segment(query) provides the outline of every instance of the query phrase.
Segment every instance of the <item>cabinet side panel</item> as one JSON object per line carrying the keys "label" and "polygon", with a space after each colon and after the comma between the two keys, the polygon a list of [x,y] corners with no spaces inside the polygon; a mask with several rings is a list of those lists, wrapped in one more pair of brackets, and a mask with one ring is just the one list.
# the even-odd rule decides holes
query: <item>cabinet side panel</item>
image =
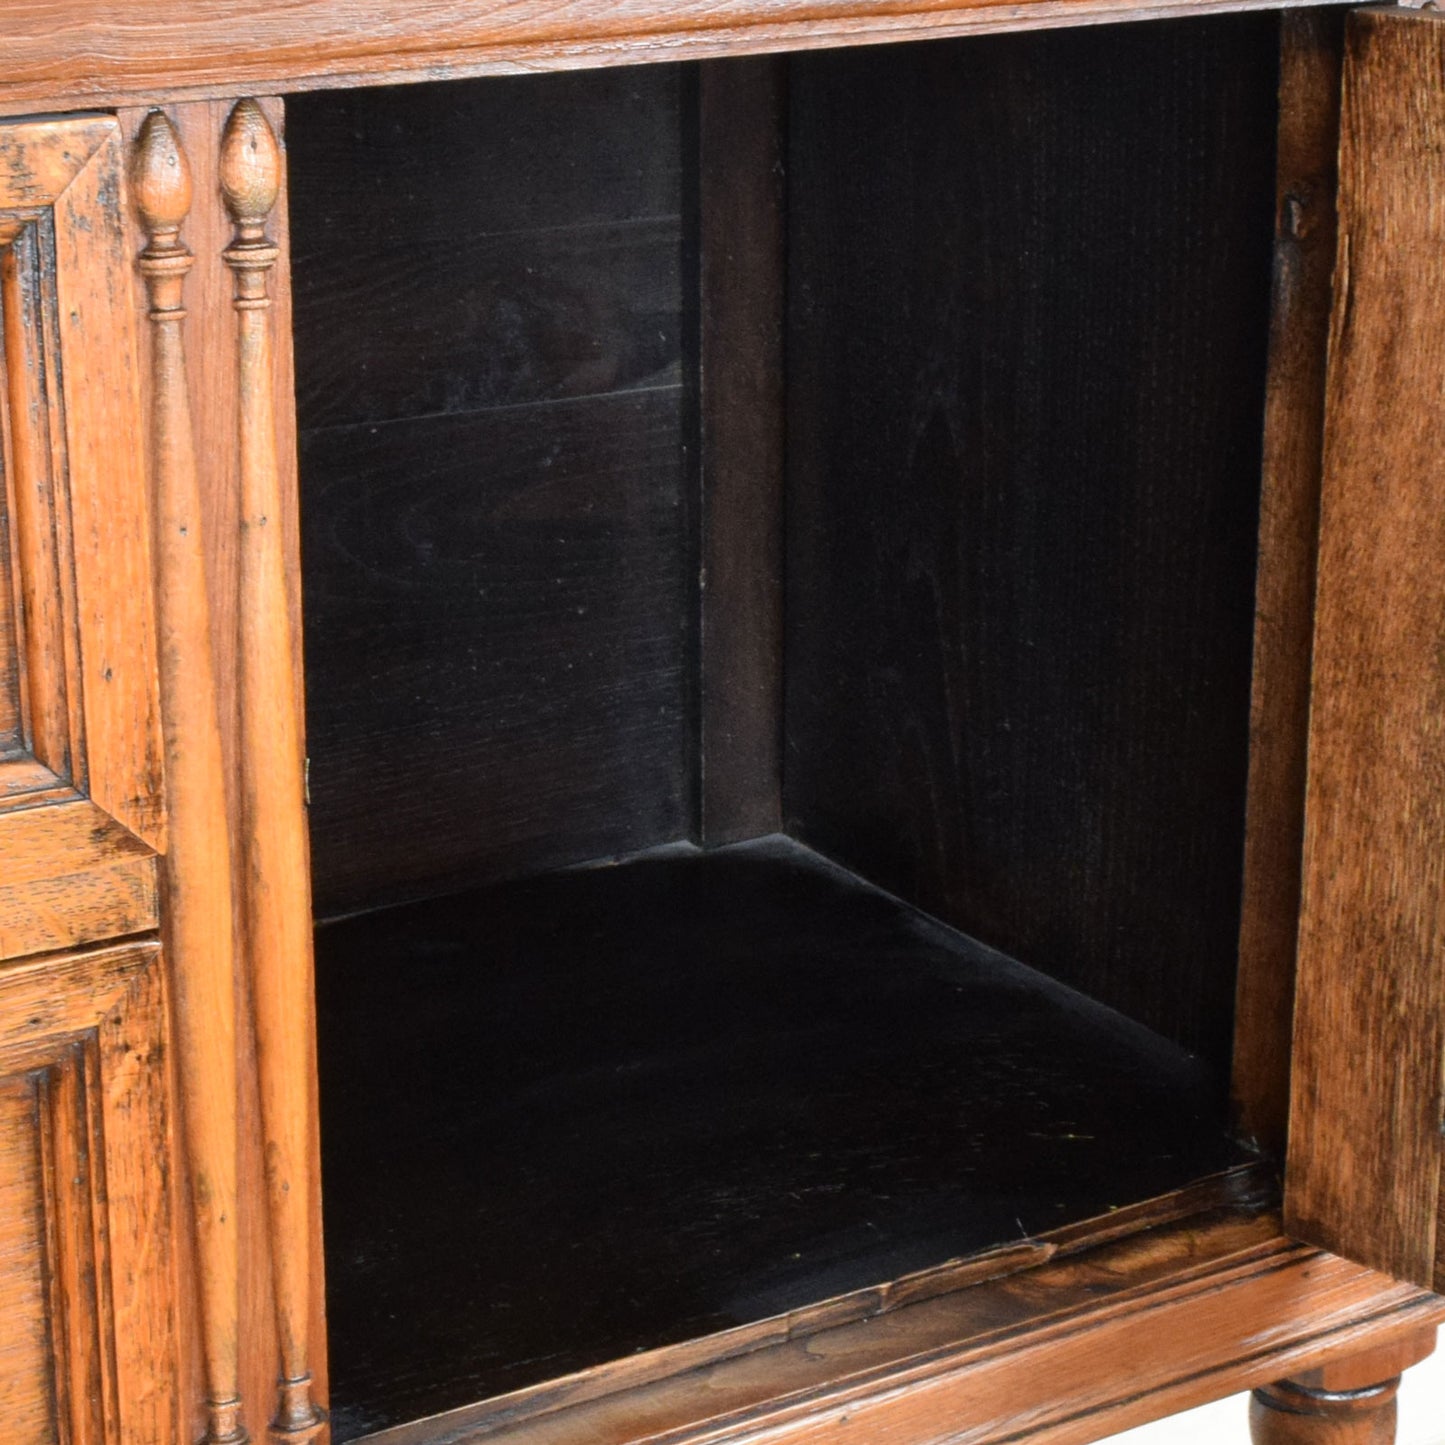
{"label": "cabinet side panel", "polygon": [[1267,332],[1278,29],[1272,17],[1227,18],[794,58],[790,75],[788,425],[784,797],[789,830],[901,896],[1218,1060],[1228,1059],[1239,916],[1255,543]]}
{"label": "cabinet side panel", "polygon": [[1420,1284],[1434,1277],[1441,1146],[1442,965],[1445,961],[1445,594],[1440,563],[1445,553],[1445,173],[1439,162],[1445,139],[1445,23],[1422,14],[1366,11],[1352,15],[1347,36],[1340,164],[1340,241],[1328,382],[1289,1158],[1286,1189],[1288,1226],[1303,1237]]}

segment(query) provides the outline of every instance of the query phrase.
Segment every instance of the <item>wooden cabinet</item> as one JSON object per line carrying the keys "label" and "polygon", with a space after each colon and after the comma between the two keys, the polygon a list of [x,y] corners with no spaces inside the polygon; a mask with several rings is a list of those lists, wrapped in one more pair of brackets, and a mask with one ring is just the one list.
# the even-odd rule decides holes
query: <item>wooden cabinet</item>
{"label": "wooden cabinet", "polygon": [[[1229,16],[1224,5],[543,4],[391,7],[384,22],[344,1],[155,6],[122,20],[95,0],[44,0],[0,13],[0,419],[0,1415],[17,1441],[542,1442],[1081,1441],[1247,1386],[1259,1445],[1386,1439],[1396,1375],[1433,1344],[1443,1103],[1440,455],[1441,26],[1430,12],[1310,10]],[[1110,30],[1068,21],[1190,17]]]}

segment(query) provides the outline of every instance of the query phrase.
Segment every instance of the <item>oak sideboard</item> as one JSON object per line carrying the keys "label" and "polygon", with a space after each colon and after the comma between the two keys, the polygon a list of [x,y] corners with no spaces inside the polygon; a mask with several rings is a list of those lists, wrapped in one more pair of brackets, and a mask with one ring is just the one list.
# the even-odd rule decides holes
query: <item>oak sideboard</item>
{"label": "oak sideboard", "polygon": [[1246,1388],[1255,1445],[1390,1445],[1399,1373],[1431,1352],[1445,1303],[1445,657],[1445,18],[1427,9],[1138,0],[8,0],[0,16],[0,1430],[5,1445],[464,1445],[1075,1445]]}

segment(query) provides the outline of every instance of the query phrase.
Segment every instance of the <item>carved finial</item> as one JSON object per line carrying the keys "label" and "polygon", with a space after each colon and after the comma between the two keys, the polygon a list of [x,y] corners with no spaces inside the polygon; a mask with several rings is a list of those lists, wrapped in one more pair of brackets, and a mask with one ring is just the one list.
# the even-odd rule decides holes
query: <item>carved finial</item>
{"label": "carved finial", "polygon": [[181,301],[184,278],[194,261],[191,253],[179,238],[180,228],[191,207],[192,185],[189,167],[177,132],[164,112],[150,111],[142,125],[133,153],[132,182],[142,224],[149,240],[137,263],[148,285],[152,321],[178,321],[186,315]]}
{"label": "carved finial", "polygon": [[237,102],[228,119],[222,138],[220,157],[220,183],[225,204],[235,226],[234,240],[222,255],[235,277],[234,306],[241,311],[266,309],[270,304],[267,288],[267,274],[279,253],[265,233],[265,222],[278,196],[280,181],[280,154],[275,135],[264,113],[255,100],[247,98]]}
{"label": "carved finial", "polygon": [[261,229],[277,198],[280,181],[280,154],[275,135],[260,105],[254,99],[244,98],[235,105],[225,126],[220,153],[220,184],[227,209],[242,236]]}
{"label": "carved finial", "polygon": [[191,207],[192,187],[189,167],[177,133],[165,114],[157,109],[148,115],[142,125],[134,151],[132,179],[142,223],[151,237],[152,249],[165,240],[173,240]]}

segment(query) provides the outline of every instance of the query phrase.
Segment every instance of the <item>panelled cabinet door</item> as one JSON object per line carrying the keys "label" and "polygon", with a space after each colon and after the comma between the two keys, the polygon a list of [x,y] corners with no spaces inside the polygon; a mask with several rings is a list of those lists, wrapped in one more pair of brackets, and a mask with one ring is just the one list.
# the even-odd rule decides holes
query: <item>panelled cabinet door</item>
{"label": "panelled cabinet door", "polygon": [[1421,1285],[1445,1288],[1445,1231],[1441,1230],[1445,1054],[1445,18],[1431,13],[1381,9],[1353,13],[1348,22],[1341,117],[1339,247],[1328,373],[1289,1151],[1286,1184],[1286,1224],[1302,1238]]}
{"label": "panelled cabinet door", "polygon": [[123,144],[116,119],[104,116],[0,124],[0,509],[0,959],[138,931],[155,925],[154,853],[163,848],[152,580],[133,270],[125,232]]}
{"label": "panelled cabinet door", "polygon": [[0,971],[0,1369],[0,1420],[7,1445],[153,1445],[175,1434],[175,1325],[168,1282],[171,1243],[164,1168],[168,1126],[161,961],[156,944],[141,944],[10,965]]}

